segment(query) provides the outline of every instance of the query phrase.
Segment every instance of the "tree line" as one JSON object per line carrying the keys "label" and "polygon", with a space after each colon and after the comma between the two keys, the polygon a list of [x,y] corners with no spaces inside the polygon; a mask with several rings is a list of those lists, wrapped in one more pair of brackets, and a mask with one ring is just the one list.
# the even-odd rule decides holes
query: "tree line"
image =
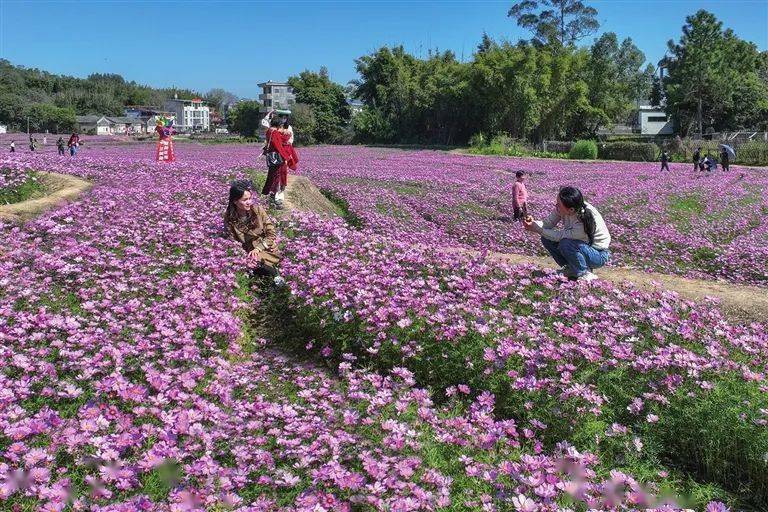
{"label": "tree line", "polygon": [[465,144],[476,134],[505,136],[537,142],[545,139],[566,140],[595,137],[599,128],[632,123],[640,100],[663,106],[682,136],[706,130],[725,131],[744,129],[768,130],[768,52],[759,52],[755,44],[740,39],[711,13],[701,10],[687,18],[678,41],[669,40],[667,54],[656,69],[629,37],[621,40],[612,31],[598,35],[590,46],[577,46],[578,42],[598,32],[597,11],[580,0],[524,0],[513,4],[508,14],[518,25],[531,32],[532,38],[516,42],[496,41],[484,33],[470,61],[461,63],[451,51],[431,51],[426,58],[418,58],[400,46],[384,46],[355,60],[359,79],[351,83],[350,95],[365,102],[363,112],[351,118],[351,131],[345,120],[349,118],[342,93],[344,89],[321,73],[304,72],[290,79],[302,107],[298,122],[308,121],[311,142],[418,143],[456,145]]}
{"label": "tree line", "polygon": [[[612,32],[604,33],[589,47],[577,47],[575,42],[596,30],[595,10],[573,0],[555,0],[539,3],[528,0],[515,4],[510,12],[520,25],[533,31],[534,38],[515,43],[497,42],[484,34],[470,62],[458,62],[453,52],[431,52],[425,60],[408,53],[402,46],[384,47],[356,61],[358,73],[356,96],[365,102],[365,110],[353,120],[357,137],[364,142],[464,144],[476,133],[491,135],[499,133],[536,142],[545,139],[567,140],[594,137],[600,127],[631,123],[639,100],[650,100],[657,105],[663,105],[683,136],[704,129],[719,131],[746,129],[768,130],[768,52],[759,52],[754,44],[740,39],[710,13],[702,10],[687,18],[679,42],[668,41],[668,54],[661,63],[665,77],[660,80],[653,65],[644,65],[646,58],[629,37],[622,41]],[[534,14],[530,13],[543,3],[553,8]]]}
{"label": "tree line", "polygon": [[188,89],[170,88],[155,88],[129,81],[117,74],[92,74],[85,79],[49,73],[37,69],[17,66],[4,59],[0,59],[0,122],[15,130],[26,130],[28,117],[31,131],[68,132],[76,127],[75,116],[93,114],[112,116],[122,116],[126,105],[150,105],[162,107],[165,100],[172,98],[190,99],[201,96],[215,106],[221,107],[224,102],[232,100],[235,96],[221,89],[213,89],[206,95]]}

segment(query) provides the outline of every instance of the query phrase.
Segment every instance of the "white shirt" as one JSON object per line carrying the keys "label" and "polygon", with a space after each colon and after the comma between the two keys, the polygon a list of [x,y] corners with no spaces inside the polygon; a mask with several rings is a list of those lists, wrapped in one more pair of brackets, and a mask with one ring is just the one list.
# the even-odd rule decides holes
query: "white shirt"
{"label": "white shirt", "polygon": [[[582,223],[575,214],[561,217],[556,209],[549,217],[542,221],[535,221],[542,229],[541,233],[544,238],[558,242],[562,239],[569,239],[580,240],[588,243],[589,239],[585,231]],[[585,206],[593,215],[595,222],[595,232],[592,245],[595,249],[602,250],[608,249],[611,241],[611,237],[606,224],[599,211],[590,204],[585,202]],[[554,229],[561,221],[563,225],[561,229]]]}

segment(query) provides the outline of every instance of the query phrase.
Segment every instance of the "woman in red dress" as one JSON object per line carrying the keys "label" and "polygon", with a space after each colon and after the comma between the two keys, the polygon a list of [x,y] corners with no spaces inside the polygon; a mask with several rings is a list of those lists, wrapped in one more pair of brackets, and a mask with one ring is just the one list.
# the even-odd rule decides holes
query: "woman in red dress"
{"label": "woman in red dress", "polygon": [[[289,165],[293,162],[293,158],[292,153],[287,144],[289,136],[280,132],[281,121],[275,117],[270,118],[270,125],[266,133],[266,145],[264,151],[267,157],[268,171],[267,178],[261,193],[264,195],[269,194],[271,202],[274,202],[278,208],[282,208],[282,198],[279,200],[276,199],[277,194],[283,192],[287,184],[287,173]],[[270,154],[278,153],[282,161],[278,164],[274,164],[270,163]]]}

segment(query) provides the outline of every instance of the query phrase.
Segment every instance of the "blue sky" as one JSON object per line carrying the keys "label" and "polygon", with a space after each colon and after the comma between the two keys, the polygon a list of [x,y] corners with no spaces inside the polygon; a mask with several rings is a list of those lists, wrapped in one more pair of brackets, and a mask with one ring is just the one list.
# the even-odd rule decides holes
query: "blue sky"
{"label": "blue sky", "polygon": [[[515,40],[530,37],[505,15],[512,2],[454,1],[371,2],[284,2],[136,1],[95,1],[0,0],[0,56],[16,64],[82,77],[94,72],[112,72],[146,85],[187,87],[204,92],[213,87],[222,87],[246,98],[258,95],[257,83],[268,79],[282,80],[305,69],[316,70],[325,64],[333,79],[343,84],[356,77],[354,59],[384,45],[402,44],[417,55],[426,55],[428,48],[453,49],[459,58],[469,60],[484,30],[497,39]],[[709,10],[744,39],[754,42],[762,50],[768,49],[768,0],[588,0],[599,12],[601,31],[615,31],[621,39],[631,37],[653,64],[663,56],[668,38],[678,39],[686,16],[701,8]]]}

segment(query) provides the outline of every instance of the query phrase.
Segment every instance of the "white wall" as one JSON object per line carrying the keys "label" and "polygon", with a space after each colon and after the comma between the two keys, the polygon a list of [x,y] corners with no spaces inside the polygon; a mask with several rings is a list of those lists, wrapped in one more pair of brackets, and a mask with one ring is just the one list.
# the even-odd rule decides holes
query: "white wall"
{"label": "white wall", "polygon": [[[639,112],[640,116],[640,120],[641,134],[648,135],[655,135],[659,134],[664,135],[675,133],[674,132],[672,123],[663,111],[644,111],[642,110]],[[667,117],[667,120],[663,121],[650,121],[649,118],[656,118],[659,117]]]}

